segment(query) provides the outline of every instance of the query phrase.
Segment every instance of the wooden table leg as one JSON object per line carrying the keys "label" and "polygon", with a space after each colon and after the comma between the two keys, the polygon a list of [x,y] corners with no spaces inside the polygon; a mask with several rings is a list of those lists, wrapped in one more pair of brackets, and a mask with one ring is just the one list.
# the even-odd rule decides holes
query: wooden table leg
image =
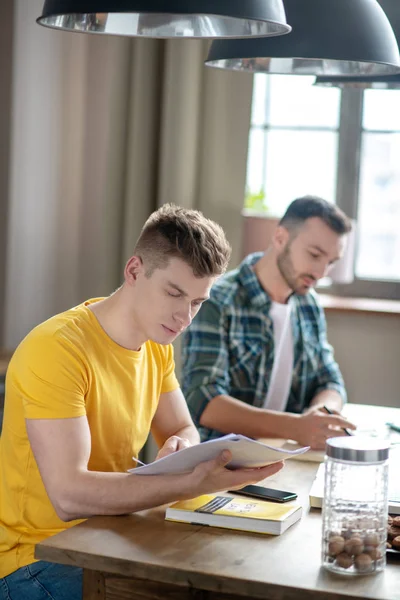
{"label": "wooden table leg", "polygon": [[[83,600],[165,600],[168,598],[170,600],[249,600],[249,597],[238,596],[234,594],[227,594],[216,591],[209,591],[165,583],[153,582],[146,580],[120,576],[115,574],[84,570],[84,589]],[[264,600],[269,600],[266,596]]]}
{"label": "wooden table leg", "polygon": [[106,592],[105,579],[104,574],[98,571],[83,569],[83,600],[106,600]]}

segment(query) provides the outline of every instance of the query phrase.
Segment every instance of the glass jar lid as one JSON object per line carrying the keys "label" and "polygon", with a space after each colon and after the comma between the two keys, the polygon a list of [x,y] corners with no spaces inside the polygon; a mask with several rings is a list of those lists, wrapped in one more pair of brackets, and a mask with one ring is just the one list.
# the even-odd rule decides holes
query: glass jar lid
{"label": "glass jar lid", "polygon": [[389,443],[384,440],[379,440],[366,437],[353,436],[347,437],[339,437],[329,438],[326,442],[326,454],[330,457],[339,460],[363,463],[370,463],[383,462],[389,458]]}

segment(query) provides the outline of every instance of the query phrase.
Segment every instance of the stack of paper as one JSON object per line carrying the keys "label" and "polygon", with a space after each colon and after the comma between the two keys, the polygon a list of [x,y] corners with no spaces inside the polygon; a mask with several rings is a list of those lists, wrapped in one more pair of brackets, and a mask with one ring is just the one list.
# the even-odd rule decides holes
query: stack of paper
{"label": "stack of paper", "polygon": [[276,448],[238,434],[230,434],[223,437],[205,442],[179,451],[157,460],[152,463],[128,470],[138,475],[157,475],[183,473],[192,471],[199,463],[214,459],[224,450],[229,450],[232,454],[232,459],[227,466],[232,469],[243,468],[259,468],[297,455],[307,451],[310,447],[305,447],[292,450]]}

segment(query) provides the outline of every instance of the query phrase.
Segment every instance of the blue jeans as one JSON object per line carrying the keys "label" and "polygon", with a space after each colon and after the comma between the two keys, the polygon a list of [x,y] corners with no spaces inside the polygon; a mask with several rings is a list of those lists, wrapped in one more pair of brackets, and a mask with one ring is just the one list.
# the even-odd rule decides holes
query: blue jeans
{"label": "blue jeans", "polygon": [[21,568],[4,578],[0,578],[0,600],[82,600],[82,568],[67,566],[41,561],[40,561]]}

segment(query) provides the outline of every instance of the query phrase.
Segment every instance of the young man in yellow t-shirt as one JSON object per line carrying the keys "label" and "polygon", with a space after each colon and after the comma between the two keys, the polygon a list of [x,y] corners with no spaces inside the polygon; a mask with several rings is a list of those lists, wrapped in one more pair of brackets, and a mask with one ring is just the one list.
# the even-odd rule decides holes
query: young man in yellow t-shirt
{"label": "young man in yellow t-shirt", "polygon": [[190,323],[203,301],[207,299],[212,283],[226,268],[231,250],[220,227],[196,211],[165,205],[150,216],[144,226],[132,256],[125,266],[123,285],[108,298],[90,300],[39,325],[21,342],[10,363],[7,375],[4,419],[0,445],[0,600],[80,600],[82,593],[82,573],[80,569],[34,560],[34,546],[38,542],[92,515],[118,515],[208,493],[237,487],[264,479],[282,468],[281,463],[260,469],[231,471],[225,468],[230,456],[225,452],[216,460],[203,463],[186,475],[140,477],[128,472],[151,431],[160,447],[159,457],[200,441],[175,376],[172,342]]}

